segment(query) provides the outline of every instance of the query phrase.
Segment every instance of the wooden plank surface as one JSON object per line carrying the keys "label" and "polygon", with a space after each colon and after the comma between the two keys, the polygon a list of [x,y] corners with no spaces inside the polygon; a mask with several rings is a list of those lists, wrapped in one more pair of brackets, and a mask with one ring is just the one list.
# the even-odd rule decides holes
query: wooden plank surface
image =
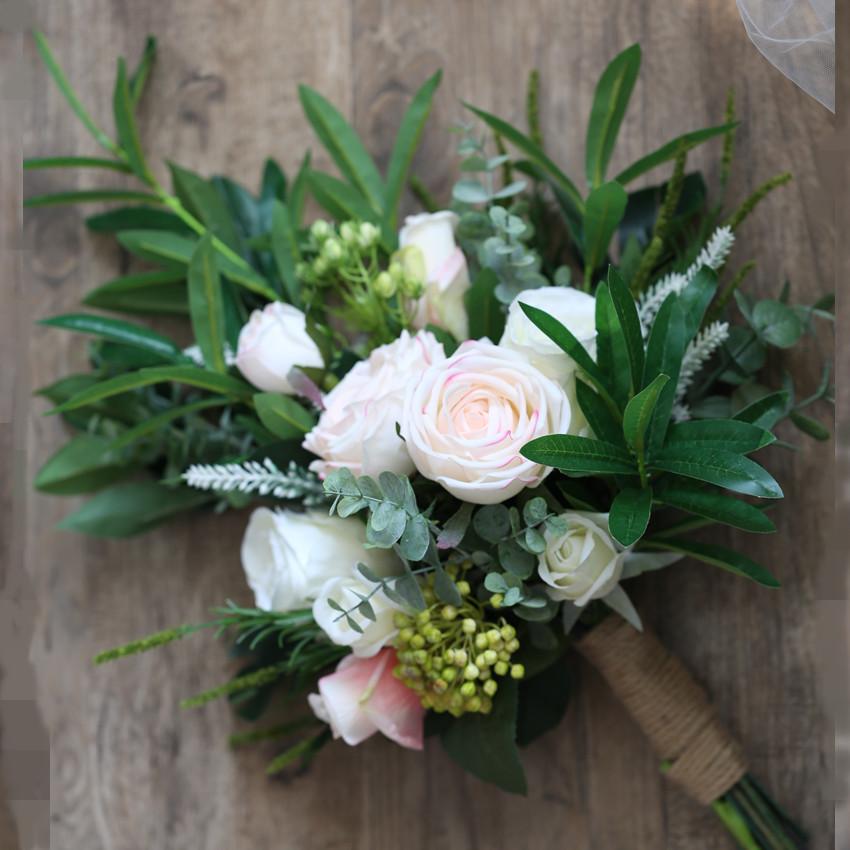
{"label": "wooden plank surface", "polygon": [[[52,530],[72,503],[34,495],[25,484],[66,435],[29,392],[84,364],[83,341],[31,325],[34,319],[76,307],[82,293],[128,266],[111,241],[86,235],[80,209],[48,209],[25,215],[21,281],[4,279],[4,295],[14,306],[17,371],[2,370],[17,404],[0,429],[0,477],[16,482],[12,555],[27,571],[37,600],[31,648],[39,707],[52,737],[52,847],[56,850],[234,850],[273,847],[279,850],[442,848],[449,850],[568,847],[572,850],[720,850],[732,844],[711,816],[664,783],[649,749],[593,671],[577,665],[580,690],[560,728],[528,750],[529,798],[503,796],[465,776],[434,747],[423,759],[378,739],[358,748],[333,747],[297,781],[268,781],[262,772],[270,751],[230,753],[225,741],[234,724],[226,704],[180,714],[177,700],[221,680],[231,670],[224,648],[199,637],[148,656],[96,670],[87,663],[95,651],[175,623],[197,620],[227,596],[247,602],[237,551],[246,515],[202,516],[165,527],[135,543],[91,540]],[[608,59],[634,40],[642,41],[645,62],[612,168],[633,159],[677,133],[721,120],[727,86],[735,85],[742,115],[730,200],[738,201],[763,180],[784,168],[795,172],[795,183],[770,198],[742,230],[731,265],[758,258],[757,286],[774,294],[787,276],[797,297],[811,299],[832,286],[834,233],[818,158],[834,133],[828,113],[777,74],[749,44],[732,2],[580,2],[573,0],[391,2],[387,0],[114,2],[81,0],[59,4],[37,0],[34,15],[96,118],[108,126],[115,55],[136,56],[148,31],[157,34],[162,49],[143,108],[143,138],[151,155],[254,183],[268,153],[292,169],[307,145],[319,149],[297,105],[296,84],[309,82],[349,115],[383,164],[388,159],[393,130],[411,91],[438,66],[446,76],[414,170],[444,199],[454,178],[454,137],[445,129],[462,118],[461,98],[511,119],[521,119],[526,75],[535,66],[542,73],[542,122],[549,149],[571,174],[582,174],[583,136],[593,85]],[[775,512],[781,535],[736,541],[778,573],[786,587],[775,594],[710,568],[688,564],[641,581],[638,598],[646,618],[709,686],[724,718],[744,742],[755,772],[811,830],[813,850],[831,848],[831,804],[824,798],[831,741],[815,683],[814,618],[817,570],[825,555],[832,502],[832,448],[805,442],[797,454],[774,452],[771,461],[791,500]],[[94,148],[38,65],[33,42],[18,40],[33,82],[22,130],[25,155],[91,153]],[[787,365],[804,386],[816,383],[821,359],[811,352],[794,356]],[[24,189],[32,195],[69,185],[67,175],[39,173],[27,178]],[[716,178],[717,146],[691,159]]]}

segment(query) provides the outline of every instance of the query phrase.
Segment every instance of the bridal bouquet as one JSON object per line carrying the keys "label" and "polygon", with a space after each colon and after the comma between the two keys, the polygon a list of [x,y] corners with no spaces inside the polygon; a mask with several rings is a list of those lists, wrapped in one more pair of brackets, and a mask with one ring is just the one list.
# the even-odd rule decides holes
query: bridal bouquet
{"label": "bridal bouquet", "polygon": [[[315,170],[308,152],[292,179],[268,159],[257,194],[226,177],[205,178],[170,162],[171,190],[156,177],[140,144],[135,115],[155,54],[152,38],[133,74],[119,61],[114,94],[116,139],[94,124],[39,34],[40,53],[71,106],[107,155],[27,160],[27,169],[104,168],[119,178],[115,188],[30,196],[27,206],[96,200],[124,204],[86,220],[92,231],[113,234],[141,268],[91,290],[84,303],[111,312],[184,316],[192,336],[176,341],[137,322],[88,311],[58,316],[43,324],[91,335],[90,368],[41,390],[75,434],[40,470],[35,486],[51,494],[95,493],[61,527],[99,536],[129,536],[200,506],[217,512],[258,503],[248,520],[240,557],[255,606],[226,603],[204,623],[180,626],[101,654],[98,663],[156,647],[203,629],[232,634],[239,668],[232,679],[184,702],[191,707],[225,696],[244,719],[273,715],[273,724],[234,736],[234,742],[281,741],[269,773],[309,761],[334,738],[356,746],[377,732],[415,750],[431,735],[468,771],[506,790],[523,793],[527,786],[517,748],[558,725],[568,703],[566,653],[574,647],[599,668],[654,744],[667,774],[717,813],[743,848],[803,848],[806,838],[750,776],[741,750],[724,730],[700,686],[642,625],[627,589],[631,579],[688,557],[773,589],[780,583],[765,566],[693,532],[718,523],[758,534],[776,531],[767,511],[783,490],[753,455],[778,441],[773,432],[784,420],[820,440],[829,435],[805,410],[832,395],[828,368],[812,394],[800,399],[789,376],[774,386],[778,356],[832,316],[830,297],[811,305],[791,304],[788,285],[773,298],[753,298],[743,287],[754,262],[726,271],[738,227],[767,193],[790,177],[774,177],[733,212],[723,211],[736,125],[731,97],[724,123],[677,137],[610,178],[609,163],[641,62],[635,45],[612,60],[597,85],[587,130],[585,188],[581,190],[547,153],[538,118],[538,77],[530,76],[525,130],[469,105],[471,124],[457,127],[460,173],[450,200],[436,202],[409,169],[441,75],[432,76],[411,100],[383,175],[343,116],[315,90],[299,88],[304,111],[339,175]],[[714,138],[722,140],[719,190],[710,203],[703,177],[687,169],[688,151]],[[673,173],[660,185],[631,189],[637,178],[669,162]],[[398,223],[398,208],[409,184],[424,211]],[[308,197],[326,214],[305,222]]]}

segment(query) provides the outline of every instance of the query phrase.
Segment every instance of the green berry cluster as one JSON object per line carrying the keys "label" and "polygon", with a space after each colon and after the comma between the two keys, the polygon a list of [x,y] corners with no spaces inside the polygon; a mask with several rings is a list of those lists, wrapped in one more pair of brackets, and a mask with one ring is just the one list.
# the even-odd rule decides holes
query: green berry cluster
{"label": "green berry cluster", "polygon": [[371,264],[378,246],[380,233],[374,224],[367,222],[346,221],[337,227],[328,221],[320,219],[314,222],[310,229],[308,250],[315,255],[310,262],[301,262],[297,268],[297,274],[303,281],[320,286],[332,285],[340,275],[357,274],[367,265]]}
{"label": "green berry cluster", "polygon": [[524,676],[524,666],[510,661],[520,646],[514,627],[501,618],[496,622],[487,622],[485,606],[473,596],[468,582],[462,580],[455,582],[463,600],[459,607],[438,601],[431,584],[422,589],[428,608],[415,614],[397,613],[395,623],[399,631],[394,643],[399,661],[393,674],[419,695],[424,707],[441,713],[447,711],[456,717],[468,712],[490,713],[492,700],[498,689],[497,677],[509,676],[517,680]]}

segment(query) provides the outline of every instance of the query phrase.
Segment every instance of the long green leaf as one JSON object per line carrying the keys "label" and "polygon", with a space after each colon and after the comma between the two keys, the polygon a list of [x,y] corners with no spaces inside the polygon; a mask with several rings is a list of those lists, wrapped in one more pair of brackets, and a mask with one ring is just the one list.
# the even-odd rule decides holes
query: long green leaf
{"label": "long green leaf", "polygon": [[114,279],[89,292],[83,299],[83,303],[89,306],[105,309],[129,312],[182,315],[188,313],[188,300],[184,283],[185,275],[181,270],[146,272]]}
{"label": "long green leaf", "polygon": [[782,390],[764,396],[736,413],[733,418],[740,421],[748,422],[763,428],[772,428],[785,414],[788,408],[789,392]]}
{"label": "long green leaf", "polygon": [[299,283],[296,273],[296,265],[300,258],[300,254],[294,222],[286,205],[282,201],[275,199],[272,203],[272,252],[288,301],[295,306],[300,306],[302,301]]}
{"label": "long green leaf", "polygon": [[147,367],[131,373],[123,374],[99,383],[77,394],[67,401],[53,409],[50,413],[59,413],[85,406],[110,397],[142,387],[162,383],[179,383],[197,387],[247,403],[254,394],[254,389],[246,383],[238,379],[193,366],[174,366],[172,367]]}
{"label": "long green leaf", "polygon": [[654,548],[682,553],[712,565],[720,567],[742,577],[748,578],[765,587],[776,588],[781,586],[779,581],[765,568],[742,554],[715,544],[697,542],[687,538],[652,538],[644,542]]}
{"label": "long green leaf", "polygon": [[39,53],[44,63],[59,89],[78,118],[101,146],[112,153],[116,153],[118,149],[114,141],[97,125],[81,103],[51,51],[43,34],[36,30],[33,35]]}
{"label": "long green leaf", "polygon": [[621,221],[626,208],[628,196],[625,190],[617,183],[612,181],[594,188],[586,198],[583,225],[583,241],[586,275],[599,268],[607,256],[609,244]]}
{"label": "long green leaf", "polygon": [[577,475],[606,474],[636,475],[637,471],[633,460],[626,450],[617,445],[596,440],[570,435],[550,435],[535,439],[524,445],[521,450],[522,455],[532,461]]}
{"label": "long green leaf", "polygon": [[680,294],[679,301],[685,316],[685,337],[690,340],[694,337],[701,326],[707,309],[717,291],[718,283],[716,271],[704,266],[699,269],[694,277]]}
{"label": "long green leaf", "polygon": [[128,163],[133,171],[144,183],[151,185],[153,181],[145,159],[134,114],[134,105],[128,82],[124,58],[119,58],[113,100],[113,111],[119,143],[127,157]]}
{"label": "long green leaf", "polygon": [[674,480],[655,488],[655,498],[665,505],[721,523],[753,533],[770,533],[776,530],[775,526],[762,510],[741,499],[728,496],[724,494],[685,480]]}
{"label": "long green leaf", "polygon": [[622,278],[614,266],[609,266],[608,277],[608,288],[614,308],[618,318],[629,360],[630,373],[632,377],[632,390],[636,393],[643,387],[645,358],[644,345],[639,316],[635,302]]}
{"label": "long green leaf", "polygon": [[693,447],[683,446],[672,446],[664,449],[650,459],[650,468],[659,471],[668,472],[713,484],[732,491],[761,498],[782,498],[783,494],[779,485],[767,471],[748,458],[730,451],[714,448],[695,451]]}
{"label": "long green leaf", "polygon": [[631,165],[616,176],[616,181],[623,185],[628,183],[659,165],[676,158],[683,144],[688,150],[712,138],[733,131],[738,125],[738,121],[690,132],[677,137]]}
{"label": "long green leaf", "polygon": [[93,314],[73,313],[44,319],[39,321],[41,325],[94,335],[108,340],[140,348],[175,362],[186,361],[180,348],[168,338],[145,327],[121,320]]}
{"label": "long green leaf", "polygon": [[327,174],[316,171],[310,171],[308,181],[314,195],[319,204],[338,220],[357,219],[374,222],[378,221],[378,216],[370,206],[368,201],[357,188]]}
{"label": "long green leaf", "polygon": [[258,417],[264,426],[277,437],[284,440],[299,439],[313,428],[315,421],[315,417],[291,397],[273,393],[258,393],[253,396]]}
{"label": "long green leaf", "polygon": [[308,180],[308,176],[311,170],[311,154],[308,150],[302,160],[295,178],[292,183],[287,199],[287,205],[293,220],[293,225],[297,228],[301,226],[303,214],[304,201],[306,194]]}
{"label": "long green leaf", "polygon": [[78,435],[64,445],[45,462],[35,477],[34,485],[39,491],[59,495],[70,495],[92,492],[135,472],[134,467],[111,451],[109,439],[98,435],[84,433]]}
{"label": "long green leaf", "polygon": [[540,169],[566,198],[578,217],[584,216],[584,203],[580,193],[573,182],[558,167],[533,141],[507,122],[485,111],[464,102],[465,107],[469,109],[502,137],[520,150],[526,156],[533,165]]}
{"label": "long green leaf", "polygon": [[28,158],[23,161],[23,170],[36,170],[58,168],[95,168],[119,171],[125,173],[131,173],[131,170],[127,164],[119,160],[93,157],[75,156],[56,156],[54,157]]}
{"label": "long green leaf", "polygon": [[402,119],[390,159],[387,171],[385,207],[385,221],[388,228],[394,231],[397,227],[398,205],[407,180],[409,169],[431,109],[434,94],[441,81],[442,71],[438,69],[415,94]]}
{"label": "long green leaf", "polygon": [[640,67],[641,59],[641,48],[637,43],[627,48],[614,58],[604,71],[597,84],[588,123],[586,145],[586,172],[588,184],[593,187],[601,186],[606,172]]}
{"label": "long green leaf", "polygon": [[94,232],[109,233],[131,230],[152,230],[169,231],[181,235],[195,237],[194,232],[190,230],[186,224],[173,213],[163,209],[146,206],[130,206],[117,208],[90,216],[86,220],[86,226]]}
{"label": "long green leaf", "polygon": [[623,333],[613,303],[607,283],[602,280],[596,288],[595,320],[596,328],[596,360],[601,374],[607,377],[611,393],[621,410],[629,399],[631,384],[631,373],[628,354]]}
{"label": "long green leaf", "polygon": [[695,420],[670,424],[664,447],[691,447],[695,452],[699,452],[704,448],[720,448],[740,454],[749,454],[775,442],[775,435],[764,429],[746,422],[733,419],[709,419],[705,420]]}
{"label": "long green leaf", "polygon": [[221,195],[211,183],[199,175],[172,162],[168,162],[175,193],[185,207],[225,244],[238,251],[242,245],[232,217]]}
{"label": "long green leaf", "polygon": [[470,338],[477,339],[487,337],[495,343],[499,343],[505,324],[505,316],[495,295],[495,291],[498,281],[496,274],[490,269],[484,268],[479,271],[464,296],[465,308],[469,318],[469,330]]}
{"label": "long green leaf", "polygon": [[650,456],[662,446],[670,420],[682,361],[687,343],[684,314],[675,295],[671,295],[665,300],[655,319],[647,342],[643,383],[647,385],[660,374],[667,374],[669,379],[658,399],[646,443]]}
{"label": "long green leaf", "polygon": [[134,106],[138,105],[144,91],[146,83],[155,61],[157,48],[157,39],[150,34],[146,39],[144,48],[138,64],[131,76],[129,82],[130,93],[132,102]]}
{"label": "long green leaf", "polygon": [[208,233],[199,241],[190,261],[188,272],[188,289],[190,314],[194,335],[207,368],[219,373],[226,373],[227,369],[224,355],[225,339],[225,324],[222,297],[222,287],[210,234]]}
{"label": "long green leaf", "polygon": [[649,523],[653,493],[650,487],[644,488],[627,488],[619,492],[612,503],[609,515],[609,528],[613,537],[622,545],[626,547],[634,545],[645,533]]}
{"label": "long green leaf", "polygon": [[647,429],[657,405],[660,394],[669,380],[669,376],[662,374],[656,376],[649,385],[631,399],[626,406],[623,417],[623,432],[627,442],[632,449],[640,455],[644,454],[646,442],[645,438]]}
{"label": "long green leaf", "polygon": [[108,447],[110,451],[117,451],[151,434],[157,433],[165,426],[177,419],[191,415],[210,408],[225,406],[231,403],[231,399],[220,397],[212,397],[182,405],[169,408],[161,413],[144,420],[137,425],[124,431],[120,436],[110,443]]}
{"label": "long green leaf", "polygon": [[609,408],[595,392],[581,379],[577,378],[575,387],[578,406],[584,415],[593,434],[597,439],[625,447],[621,425],[615,420]]}
{"label": "long green leaf", "polygon": [[70,530],[96,537],[126,537],[144,532],[177,514],[216,500],[216,494],[184,487],[171,488],[154,481],[119,483],[101,491],[78,510],[63,519],[57,527]]}
{"label": "long green leaf", "polygon": [[609,392],[606,377],[577,338],[559,321],[544,311],[531,305],[520,302],[520,306],[527,317],[548,337],[575,361],[579,368],[583,370],[607,404],[619,415],[619,411]]}
{"label": "long green leaf", "polygon": [[69,191],[36,196],[25,199],[22,205],[26,208],[31,208],[69,204],[100,202],[134,201],[139,202],[158,203],[158,197],[148,192],[119,189],[96,189],[92,190]]}
{"label": "long green leaf", "polygon": [[306,115],[319,138],[344,176],[365,198],[375,214],[382,214],[385,193],[383,182],[376,166],[356,132],[333,105],[317,92],[305,85],[300,85],[299,96]]}

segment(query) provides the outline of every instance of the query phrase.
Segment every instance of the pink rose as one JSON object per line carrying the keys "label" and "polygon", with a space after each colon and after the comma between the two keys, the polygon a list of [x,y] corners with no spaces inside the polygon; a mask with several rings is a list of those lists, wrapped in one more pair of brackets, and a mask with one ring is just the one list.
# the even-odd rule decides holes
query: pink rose
{"label": "pink rose", "polygon": [[376,476],[385,471],[408,475],[414,468],[406,447],[396,432],[396,423],[402,420],[405,393],[410,385],[417,382],[427,367],[446,358],[442,346],[431,333],[422,331],[413,336],[405,330],[395,342],[376,348],[367,360],[357,363],[324,399],[325,408],[317,424],[305,437],[303,446],[320,457],[309,468],[323,478],[333,470],[346,466],[356,475],[364,474]]}
{"label": "pink rose", "polygon": [[387,648],[370,658],[361,658],[351,655],[342,659],[334,673],[322,677],[318,683],[319,693],[308,695],[309,704],[318,718],[330,725],[334,738],[342,738],[348,745],[357,745],[378,731],[402,746],[418,750],[423,748],[424,709],[417,694],[399,681],[392,673],[398,659],[394,650]]}
{"label": "pink rose", "polygon": [[520,354],[494,345],[487,340],[465,342],[452,357],[431,367],[407,396],[402,432],[412,459],[421,474],[440,483],[458,499],[476,504],[500,503],[514,496],[524,488],[537,486],[552,469],[529,461],[520,454],[521,447],[536,437],[568,432],[571,416],[570,404],[562,388],[531,365]]}

